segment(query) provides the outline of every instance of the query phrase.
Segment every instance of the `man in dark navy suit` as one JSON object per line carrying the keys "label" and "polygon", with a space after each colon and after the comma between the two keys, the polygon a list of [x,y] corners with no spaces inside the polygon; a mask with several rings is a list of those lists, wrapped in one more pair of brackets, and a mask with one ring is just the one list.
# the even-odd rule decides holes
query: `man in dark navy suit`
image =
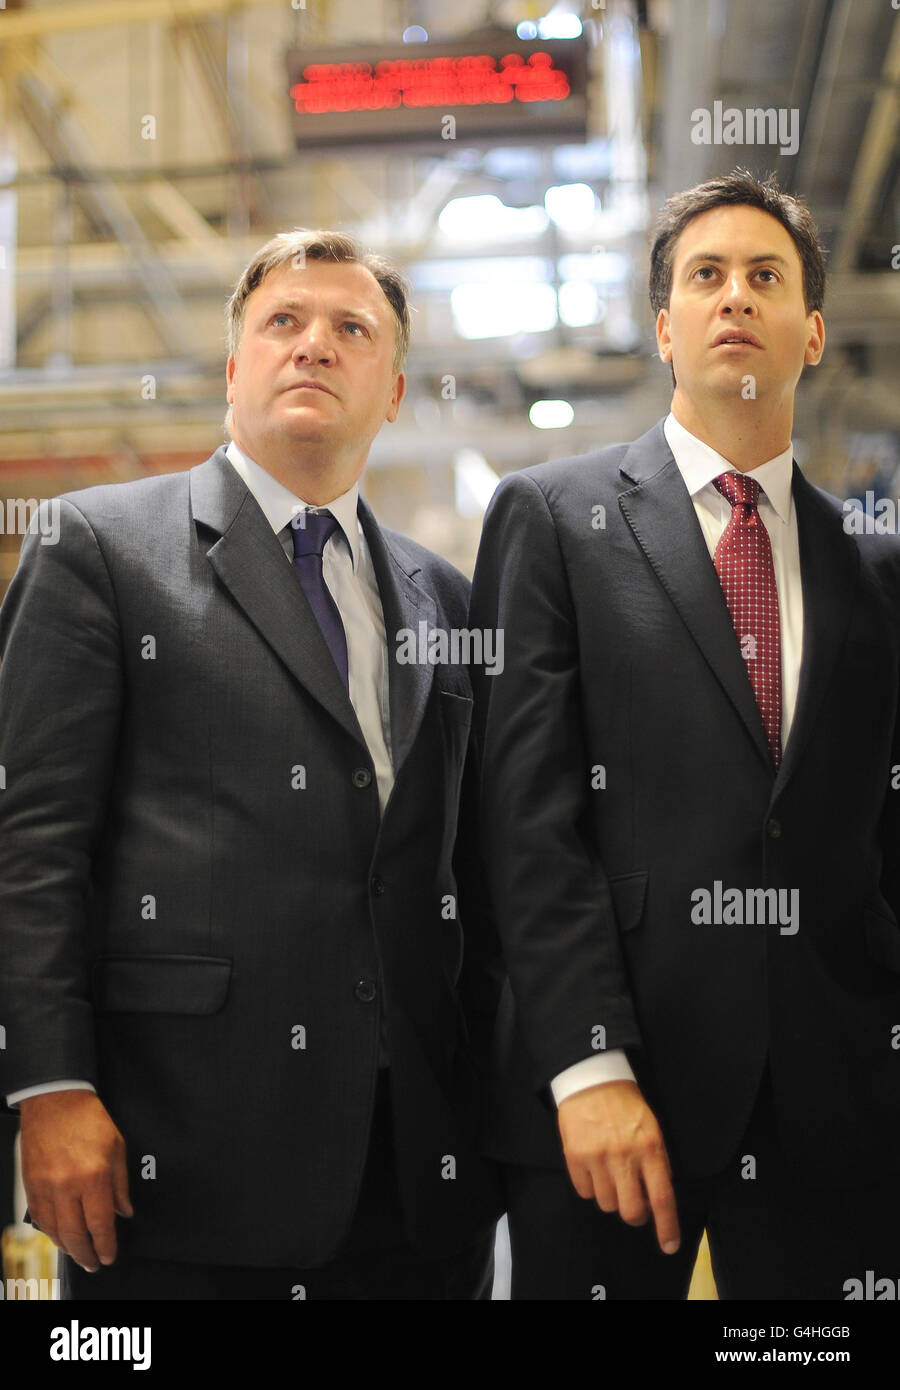
{"label": "man in dark navy suit", "polygon": [[483,809],[493,893],[509,974],[498,1026],[490,1150],[507,1165],[514,1298],[684,1298],[702,1231],[707,1228],[720,1298],[844,1298],[847,1280],[895,1273],[900,1257],[900,816],[898,714],[900,555],[896,536],[856,534],[840,502],[808,483],[791,456],[796,382],[823,354],[824,255],[807,208],[773,184],[737,171],[668,200],[651,254],[651,292],[660,358],[675,369],[671,413],[635,442],[517,472],[502,480],[488,511],[474,581],[470,623],[504,630],[505,668],[475,688],[484,759]]}

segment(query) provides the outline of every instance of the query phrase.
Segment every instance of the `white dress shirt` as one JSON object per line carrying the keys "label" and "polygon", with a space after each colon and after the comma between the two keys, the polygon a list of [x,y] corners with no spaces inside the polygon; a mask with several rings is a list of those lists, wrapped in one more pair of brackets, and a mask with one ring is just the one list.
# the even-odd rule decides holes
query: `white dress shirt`
{"label": "white dress shirt", "polygon": [[[372,559],[357,512],[358,484],[320,509],[330,511],[340,525],[326,543],[323,553],[323,578],[339,610],[347,640],[349,696],[373,761],[381,812],[386,807],[395,778],[391,755],[387,649],[383,612]],[[241,451],[233,440],[225,454],[253,495],[281,543],[288,563],[293,560],[292,518],[309,505]],[[83,1080],[57,1080],[12,1092],[5,1098],[11,1107],[29,1096],[67,1089],[96,1090],[92,1084]],[[386,1062],[382,1039],[381,1063]]]}
{"label": "white dress shirt", "polygon": [[[782,682],[781,746],[786,747],[797,700],[803,633],[803,604],[797,521],[792,492],[793,450],[789,448],[750,471],[760,487],[758,510],[770,538],[780,617]],[[713,485],[713,479],[725,472],[738,472],[730,462],[682,426],[670,412],[664,423],[664,432],[678,468],[687,487],[711,557],[731,517],[731,504]],[[610,1081],[635,1079],[624,1049],[614,1049],[573,1064],[552,1080],[551,1088],[557,1105],[580,1090]]]}
{"label": "white dress shirt", "polygon": [[[391,755],[387,652],[384,617],[372,559],[357,512],[358,487],[356,483],[347,492],[317,510],[328,510],[341,527],[327,540],[323,554],[323,577],[340,613],[347,640],[349,696],[373,761],[382,813],[392,790],[394,775]],[[293,559],[292,518],[309,506],[243,453],[232,440],[225,453],[250,490],[282,544],[289,561]]]}

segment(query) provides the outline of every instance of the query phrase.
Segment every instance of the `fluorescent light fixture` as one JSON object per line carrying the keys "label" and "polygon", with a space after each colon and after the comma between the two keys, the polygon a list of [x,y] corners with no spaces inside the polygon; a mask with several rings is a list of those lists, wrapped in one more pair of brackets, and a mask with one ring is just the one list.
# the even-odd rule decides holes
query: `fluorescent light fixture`
{"label": "fluorescent light fixture", "polygon": [[631,260],[625,254],[606,250],[599,246],[592,254],[566,254],[559,257],[558,264],[559,276],[564,280],[587,280],[601,285],[616,286],[624,284],[631,268]]}
{"label": "fluorescent light fixture", "polygon": [[458,240],[482,240],[488,238],[526,237],[541,234],[549,224],[547,214],[543,207],[531,206],[523,208],[508,207],[495,194],[462,197],[450,200],[439,214],[438,224],[442,233]]}
{"label": "fluorescent light fixture", "polygon": [[533,426],[540,429],[552,429],[568,427],[574,420],[574,410],[570,403],[564,400],[541,400],[533,403],[529,411],[529,419]]}
{"label": "fluorescent light fixture", "polygon": [[404,30],[402,37],[403,43],[423,43],[428,41],[428,35],[426,30],[421,25],[413,25]]}
{"label": "fluorescent light fixture", "polygon": [[[418,262],[406,268],[415,289],[424,291],[449,290],[458,285],[470,282],[531,282],[550,283],[554,276],[554,264],[550,258],[527,255],[512,255],[504,257],[451,257]],[[563,278],[583,278],[580,274]]]}
{"label": "fluorescent light fixture", "polygon": [[601,308],[595,286],[586,280],[565,281],[560,287],[558,293],[559,317],[564,324],[574,327],[587,326],[598,322],[605,314],[605,304]]}
{"label": "fluorescent light fixture", "polygon": [[593,224],[596,208],[595,192],[585,183],[572,183],[553,186],[547,189],[544,196],[544,205],[548,215],[561,230],[577,231],[585,230]]}
{"label": "fluorescent light fixture", "polygon": [[579,37],[583,31],[582,21],[576,14],[557,11],[550,13],[538,21],[538,36],[542,39],[573,39]]}
{"label": "fluorescent light fixture", "polygon": [[552,285],[538,283],[472,284],[460,284],[451,291],[450,302],[456,330],[464,339],[478,339],[548,331],[557,324],[557,297]]}

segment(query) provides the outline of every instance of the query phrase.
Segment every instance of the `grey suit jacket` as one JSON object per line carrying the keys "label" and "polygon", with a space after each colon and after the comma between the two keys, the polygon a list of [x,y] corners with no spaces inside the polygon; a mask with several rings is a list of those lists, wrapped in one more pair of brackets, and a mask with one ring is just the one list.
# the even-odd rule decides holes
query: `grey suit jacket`
{"label": "grey suit jacket", "polygon": [[398,1179],[411,1237],[424,1250],[456,1250],[487,1228],[499,1209],[493,1176],[476,1151],[482,1048],[497,998],[489,917],[483,912],[473,821],[457,836],[459,806],[475,774],[470,747],[471,687],[465,667],[400,664],[391,657],[400,628],[464,626],[468,582],[441,558],[379,527],[362,499],[358,508],[377,574],[388,638],[395,789],[381,818],[373,767],[352,706],[309,606],[260,508],[221,450],[190,472],[65,494],[57,546],[29,534],[0,617],[0,757],[7,785],[0,795],[0,1015],[8,1041],[0,1061],[1,1092],[76,1075],[92,1081],[126,1139],[134,1219],[118,1225],[133,1251],[160,1258],[303,1267],[329,1259],[348,1228],[363,1171],[383,1016],[390,1055]]}

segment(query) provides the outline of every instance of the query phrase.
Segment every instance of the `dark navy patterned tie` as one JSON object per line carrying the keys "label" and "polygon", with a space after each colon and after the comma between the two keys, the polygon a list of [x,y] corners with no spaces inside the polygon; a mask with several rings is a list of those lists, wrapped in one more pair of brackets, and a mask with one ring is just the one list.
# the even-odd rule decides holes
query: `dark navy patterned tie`
{"label": "dark navy patterned tie", "polygon": [[325,545],[332,534],[339,529],[339,523],[330,512],[299,512],[291,524],[294,552],[293,569],[308,600],[333,657],[343,683],[349,692],[347,646],[345,632],[339,611],[325,583],[322,559]]}

